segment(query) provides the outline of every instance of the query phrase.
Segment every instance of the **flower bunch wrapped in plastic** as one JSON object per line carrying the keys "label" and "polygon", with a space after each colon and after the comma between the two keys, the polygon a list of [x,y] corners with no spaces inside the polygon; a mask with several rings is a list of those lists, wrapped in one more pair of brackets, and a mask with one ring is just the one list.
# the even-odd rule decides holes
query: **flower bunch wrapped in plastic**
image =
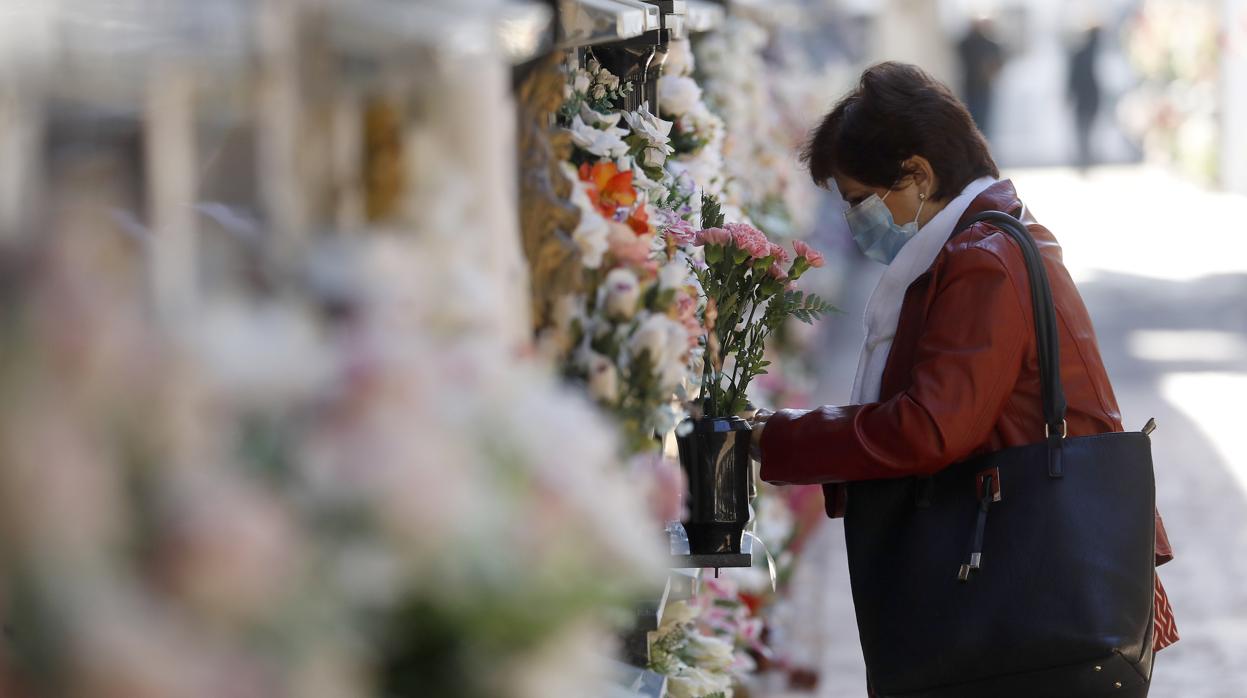
{"label": "flower bunch wrapped in plastic", "polygon": [[698,620],[701,627],[715,637],[724,640],[733,648],[735,660],[732,667],[732,672],[740,675],[757,669],[751,654],[767,658],[771,651],[762,642],[764,622],[757,614],[759,597],[743,593],[736,582],[730,579],[710,579],[703,580],[701,593],[694,598],[693,602],[699,610]]}
{"label": "flower bunch wrapped in plastic", "polygon": [[715,635],[699,625],[698,620],[703,608],[694,602],[679,601],[667,604],[659,629],[651,634],[649,643],[650,669],[668,677],[668,694],[673,698],[730,698],[733,694],[733,669],[743,666],[731,642]]}

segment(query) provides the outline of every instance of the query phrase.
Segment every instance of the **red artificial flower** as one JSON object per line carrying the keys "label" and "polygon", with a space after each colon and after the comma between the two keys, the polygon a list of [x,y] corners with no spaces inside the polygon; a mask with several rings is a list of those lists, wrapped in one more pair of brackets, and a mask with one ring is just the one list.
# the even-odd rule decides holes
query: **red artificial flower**
{"label": "red artificial flower", "polygon": [[581,165],[579,172],[580,179],[593,185],[587,191],[590,200],[602,215],[609,220],[615,220],[616,210],[622,206],[632,206],[636,201],[637,195],[632,183],[633,175],[632,171],[620,172],[614,162],[596,163],[591,166],[587,163]]}
{"label": "red artificial flower", "polygon": [[626,222],[638,236],[646,234],[650,232],[650,228],[648,214],[644,205],[639,205],[634,208]]}

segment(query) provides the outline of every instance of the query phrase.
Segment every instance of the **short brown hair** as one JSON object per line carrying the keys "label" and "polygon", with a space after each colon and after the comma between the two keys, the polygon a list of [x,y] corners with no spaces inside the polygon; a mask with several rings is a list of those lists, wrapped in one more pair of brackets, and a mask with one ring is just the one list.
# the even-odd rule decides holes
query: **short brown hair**
{"label": "short brown hair", "polygon": [[869,186],[892,187],[906,175],[901,163],[915,155],[921,155],[930,162],[940,185],[933,198],[944,199],[956,196],[971,181],[987,175],[999,177],[999,171],[991,155],[986,141],[965,107],[946,86],[915,66],[896,62],[883,62],[865,70],[857,87],[838,102],[811,135],[802,155],[814,181],[823,187],[837,174],[847,175]]}

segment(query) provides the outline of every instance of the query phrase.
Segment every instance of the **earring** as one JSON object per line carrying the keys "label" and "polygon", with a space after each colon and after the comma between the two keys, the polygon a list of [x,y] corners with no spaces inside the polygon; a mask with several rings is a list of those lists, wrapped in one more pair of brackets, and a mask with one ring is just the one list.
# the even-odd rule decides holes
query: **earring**
{"label": "earring", "polygon": [[920,193],[919,196],[920,200],[924,202],[927,197],[927,194],[925,193]]}

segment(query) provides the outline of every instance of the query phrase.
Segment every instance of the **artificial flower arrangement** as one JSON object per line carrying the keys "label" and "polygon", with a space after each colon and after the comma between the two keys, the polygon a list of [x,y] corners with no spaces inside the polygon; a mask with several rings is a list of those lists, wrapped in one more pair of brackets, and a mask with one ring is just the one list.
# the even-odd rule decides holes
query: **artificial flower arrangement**
{"label": "artificial flower arrangement", "polygon": [[681,418],[677,396],[693,379],[702,354],[700,290],[685,247],[691,242],[700,188],[690,176],[668,169],[673,123],[656,117],[644,106],[632,111],[623,109],[623,100],[634,90],[590,56],[584,68],[570,69],[566,97],[558,116],[568,131],[574,147],[570,162],[564,163],[564,173],[574,182],[573,199],[582,216],[572,235],[585,267],[586,291],[559,299],[547,335],[566,374],[586,384],[589,394],[616,417],[623,433],[625,450],[633,454],[656,450],[655,435],[671,431]]}

